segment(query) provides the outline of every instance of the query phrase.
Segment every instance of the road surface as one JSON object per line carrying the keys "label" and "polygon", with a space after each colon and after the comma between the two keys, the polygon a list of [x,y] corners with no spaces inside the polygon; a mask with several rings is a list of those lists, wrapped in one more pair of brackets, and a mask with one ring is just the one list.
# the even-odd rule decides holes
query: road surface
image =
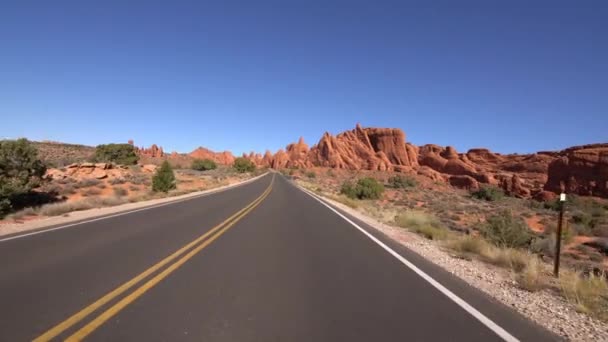
{"label": "road surface", "polygon": [[253,182],[207,196],[10,240],[0,237],[0,341],[59,340],[126,341],[351,341],[549,341],[556,337],[406,249],[390,241],[368,226],[345,215],[351,222],[299,189],[279,174],[271,173]]}

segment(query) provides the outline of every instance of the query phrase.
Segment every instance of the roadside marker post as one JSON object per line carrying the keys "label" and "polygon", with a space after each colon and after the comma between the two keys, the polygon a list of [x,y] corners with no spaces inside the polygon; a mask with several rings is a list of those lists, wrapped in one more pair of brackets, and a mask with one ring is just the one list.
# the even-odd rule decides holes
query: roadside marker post
{"label": "roadside marker post", "polygon": [[559,200],[559,216],[558,227],[556,233],[556,245],[555,249],[554,268],[554,276],[559,277],[560,256],[561,248],[562,229],[564,210],[566,199],[566,194],[561,192]]}

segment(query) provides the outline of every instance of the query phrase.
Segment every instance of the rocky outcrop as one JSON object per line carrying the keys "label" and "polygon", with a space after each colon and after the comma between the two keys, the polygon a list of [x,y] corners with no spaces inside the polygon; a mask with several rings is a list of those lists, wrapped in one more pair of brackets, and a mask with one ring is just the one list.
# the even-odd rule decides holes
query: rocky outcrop
{"label": "rocky outcrop", "polygon": [[575,194],[608,197],[608,143],[572,147],[560,152],[558,157],[549,164],[548,169],[548,178],[544,188],[547,190],[555,192],[564,191]]}
{"label": "rocky outcrop", "polygon": [[235,158],[231,152],[227,151],[219,152],[215,152],[203,147],[199,147],[193,151],[189,155],[190,157],[196,159],[209,159],[214,161],[219,164],[230,165],[234,162]]}
{"label": "rocky outcrop", "polygon": [[[152,158],[161,158],[166,155],[165,154],[162,147],[158,147],[155,143],[148,148],[140,147],[135,147],[137,155],[144,156]],[[131,139],[129,142],[131,145],[133,142]]]}

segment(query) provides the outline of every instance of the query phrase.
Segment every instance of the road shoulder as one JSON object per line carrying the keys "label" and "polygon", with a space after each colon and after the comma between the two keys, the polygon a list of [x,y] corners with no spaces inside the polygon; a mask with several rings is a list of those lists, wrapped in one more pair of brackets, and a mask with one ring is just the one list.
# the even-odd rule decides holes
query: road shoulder
{"label": "road shoulder", "polygon": [[62,216],[55,216],[29,221],[22,223],[12,223],[0,225],[0,242],[6,240],[28,235],[35,234],[48,230],[52,230],[87,222],[99,220],[162,206],[189,200],[210,195],[253,182],[267,175],[267,172],[261,175],[239,182],[216,188],[194,192],[183,195],[150,200],[107,207],[71,212]]}

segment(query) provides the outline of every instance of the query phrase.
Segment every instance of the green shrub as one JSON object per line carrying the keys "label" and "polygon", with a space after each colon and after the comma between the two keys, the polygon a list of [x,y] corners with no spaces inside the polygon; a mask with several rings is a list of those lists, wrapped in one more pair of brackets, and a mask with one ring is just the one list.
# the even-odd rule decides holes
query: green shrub
{"label": "green shrub", "polygon": [[375,179],[370,177],[366,177],[358,180],[356,184],[353,184],[347,181],[342,184],[340,192],[350,198],[365,199],[379,199],[384,191],[384,186],[379,182]]}
{"label": "green shrub", "polygon": [[500,189],[496,187],[490,186],[484,186],[486,187],[482,187],[478,190],[471,193],[472,197],[482,200],[491,201],[497,201],[503,198],[504,196],[504,192]]}
{"label": "green shrub", "polygon": [[153,177],[152,182],[152,190],[155,192],[162,192],[166,193],[171,190],[176,189],[176,179],[172,168],[170,164],[166,161],[164,161]]}
{"label": "green shrub", "polygon": [[217,164],[212,160],[208,159],[202,159],[204,160],[199,159],[195,159],[192,163],[191,165],[191,169],[195,170],[202,171],[212,170],[217,168]]}
{"label": "green shrub", "polygon": [[403,189],[410,188],[417,186],[417,183],[415,179],[409,177],[397,175],[389,178],[388,183],[390,187],[398,189],[401,188]]}
{"label": "green shrub", "polygon": [[[36,149],[25,139],[19,139],[17,140],[8,140],[0,141],[0,217],[13,209],[21,197],[29,193],[34,188],[40,184],[46,168],[38,158]],[[22,205],[27,203],[18,203]]]}
{"label": "green shrub", "polygon": [[118,164],[129,165],[136,164],[139,158],[136,153],[134,146],[127,144],[103,144],[97,146],[95,152],[94,160],[97,162],[110,162]]}
{"label": "green shrub", "polygon": [[308,178],[316,178],[316,173],[312,171],[309,172],[307,172],[306,175]]}
{"label": "green shrub", "polygon": [[256,167],[254,163],[248,159],[247,158],[239,157],[240,158],[236,158],[233,164],[233,168],[239,173],[252,172],[254,171]]}
{"label": "green shrub", "polygon": [[526,223],[522,219],[514,217],[509,211],[505,210],[498,214],[488,217],[486,223],[479,232],[489,241],[498,246],[503,247],[517,248],[524,247],[528,247],[533,237]]}

